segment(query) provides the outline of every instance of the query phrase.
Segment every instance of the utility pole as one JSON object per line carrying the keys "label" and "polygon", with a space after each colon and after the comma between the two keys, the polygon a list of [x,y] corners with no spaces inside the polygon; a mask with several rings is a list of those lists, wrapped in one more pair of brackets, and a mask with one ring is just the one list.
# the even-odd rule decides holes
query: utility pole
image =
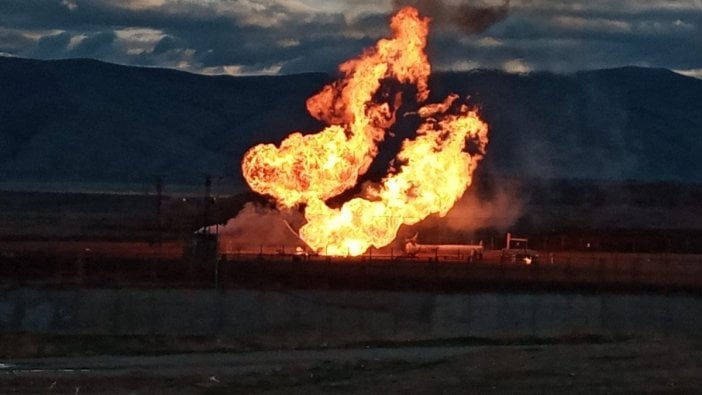
{"label": "utility pole", "polygon": [[156,230],[157,234],[156,239],[156,243],[160,244],[162,242],[163,234],[162,236],[163,228],[162,210],[163,194],[163,190],[164,184],[163,177],[159,175],[156,178],[155,183],[155,187],[157,196],[156,209]]}
{"label": "utility pole", "polygon": [[205,194],[203,202],[203,224],[205,232],[209,234],[210,232],[209,226],[210,214],[211,198],[212,178],[210,175],[206,175],[205,180]]}

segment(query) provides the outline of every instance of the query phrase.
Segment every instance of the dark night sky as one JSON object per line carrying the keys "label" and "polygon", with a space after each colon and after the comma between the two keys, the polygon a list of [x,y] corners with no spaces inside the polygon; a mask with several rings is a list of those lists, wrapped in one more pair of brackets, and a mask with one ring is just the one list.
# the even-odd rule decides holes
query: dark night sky
{"label": "dark night sky", "polygon": [[312,71],[333,71],[340,62],[355,55],[388,32],[387,20],[393,9],[406,4],[416,4],[433,18],[429,52],[434,68],[444,70],[466,70],[476,68],[495,68],[515,72],[542,70],[561,72],[632,65],[668,68],[702,78],[702,0],[665,1],[653,0],[577,0],[566,2],[539,0],[430,1],[426,0],[359,0],[355,1],[325,0],[1,0],[0,5],[0,54],[43,59],[87,57],[122,64],[167,67],[208,74],[270,74]]}

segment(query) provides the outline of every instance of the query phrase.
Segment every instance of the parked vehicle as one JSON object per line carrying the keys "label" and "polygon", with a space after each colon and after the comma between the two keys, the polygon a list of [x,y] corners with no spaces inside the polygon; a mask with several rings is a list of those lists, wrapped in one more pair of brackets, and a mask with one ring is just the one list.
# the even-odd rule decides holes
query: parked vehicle
{"label": "parked vehicle", "polygon": [[511,233],[507,233],[506,240],[506,248],[502,249],[501,260],[502,263],[522,263],[528,265],[540,262],[539,261],[539,255],[537,251],[528,248],[528,238],[520,238],[512,237]]}
{"label": "parked vehicle", "polygon": [[484,249],[482,242],[478,244],[420,244],[417,240],[417,234],[415,236],[405,241],[404,248],[405,255],[410,257],[427,256],[437,259],[466,260],[470,262],[482,261]]}

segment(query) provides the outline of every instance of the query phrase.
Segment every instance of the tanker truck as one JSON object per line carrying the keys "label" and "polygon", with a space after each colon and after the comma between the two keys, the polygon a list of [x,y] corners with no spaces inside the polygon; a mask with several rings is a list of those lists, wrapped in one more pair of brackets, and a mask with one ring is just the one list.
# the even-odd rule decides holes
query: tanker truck
{"label": "tanker truck", "polygon": [[464,260],[470,262],[475,262],[483,260],[483,253],[484,249],[482,241],[478,244],[421,244],[417,242],[418,234],[415,234],[412,238],[406,239],[403,248],[406,257],[430,257],[435,259],[454,260]]}

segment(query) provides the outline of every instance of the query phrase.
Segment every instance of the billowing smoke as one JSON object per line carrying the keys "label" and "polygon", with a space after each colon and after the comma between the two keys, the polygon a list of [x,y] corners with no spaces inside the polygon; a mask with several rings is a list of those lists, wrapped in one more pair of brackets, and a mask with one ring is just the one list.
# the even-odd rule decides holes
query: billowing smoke
{"label": "billowing smoke", "polygon": [[489,199],[481,199],[477,194],[470,191],[464,195],[448,213],[446,219],[446,227],[456,230],[473,230],[481,228],[494,228],[502,232],[507,231],[512,227],[521,214],[524,203],[520,193],[521,187],[518,181],[509,182],[504,179],[500,185],[494,186]]}
{"label": "billowing smoke", "polygon": [[511,230],[523,214],[525,206],[529,200],[528,196],[524,196],[525,189],[523,184],[520,180],[499,178],[486,189],[479,192],[474,189],[468,190],[464,195],[451,209],[445,217],[434,216],[413,227],[405,229],[401,236],[407,239],[418,233],[418,242],[425,244],[477,243],[482,240],[489,247],[489,239],[483,239],[488,234],[503,234]]}
{"label": "billowing smoke", "polygon": [[281,211],[251,203],[247,203],[237,216],[231,219],[223,226],[219,230],[221,248],[227,253],[249,253],[262,251],[266,253],[273,253],[285,248],[288,252],[292,252],[295,247],[305,245],[295,235],[293,229],[298,229],[305,220],[299,212],[292,210],[285,210]]}
{"label": "billowing smoke", "polygon": [[469,2],[463,1],[452,2],[444,0],[393,0],[393,3],[396,8],[407,6],[412,6],[416,8],[423,14],[432,18],[434,26],[452,26],[465,33],[470,34],[476,34],[484,31],[492,25],[506,18],[509,13],[509,0],[499,5],[476,5],[474,1]]}

